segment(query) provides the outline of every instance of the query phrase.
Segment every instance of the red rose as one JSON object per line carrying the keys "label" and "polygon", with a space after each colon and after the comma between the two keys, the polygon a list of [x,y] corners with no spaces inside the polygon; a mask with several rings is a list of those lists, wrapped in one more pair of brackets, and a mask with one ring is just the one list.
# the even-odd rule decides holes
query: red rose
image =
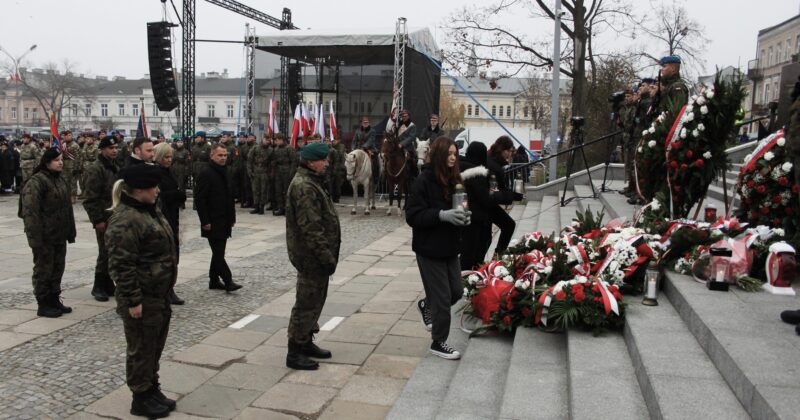
{"label": "red rose", "polygon": [[688,168],[688,165],[684,163],[683,162],[680,166],[682,170],[683,169],[684,170]]}
{"label": "red rose", "polygon": [[759,193],[764,194],[766,191],[766,187],[763,185],[759,185],[756,189]]}
{"label": "red rose", "polygon": [[791,215],[792,213],[792,209],[790,207],[786,207],[785,206],[784,211],[786,215]]}
{"label": "red rose", "polygon": [[755,187],[755,181],[751,180],[750,179],[747,183],[747,187],[751,188]]}
{"label": "red rose", "polygon": [[555,299],[559,301],[564,300],[566,297],[566,293],[562,291],[560,291],[555,294]]}
{"label": "red rose", "polygon": [[781,177],[780,179],[779,177],[778,183],[782,186],[788,186],[789,182],[787,178],[785,177]]}
{"label": "red rose", "polygon": [[586,296],[583,292],[579,292],[574,294],[574,300],[579,303],[583,302],[585,300]]}
{"label": "red rose", "polygon": [[793,193],[797,193],[800,192],[800,184],[796,184],[792,186],[792,191]]}
{"label": "red rose", "polygon": [[548,247],[546,248],[553,248],[554,245],[553,242],[548,242],[546,246]]}
{"label": "red rose", "polygon": [[509,311],[514,309],[514,307],[512,303],[513,302],[508,301],[506,305],[506,309],[509,310]]}
{"label": "red rose", "polygon": [[643,185],[645,184],[645,181],[642,177],[640,180],[639,178],[639,183]]}
{"label": "red rose", "polygon": [[655,220],[654,223],[654,225],[659,226],[661,223],[661,221],[659,220]]}
{"label": "red rose", "polygon": [[602,298],[598,297],[594,297],[593,300],[594,302],[603,303]]}
{"label": "red rose", "polygon": [[782,224],[782,223],[781,219],[777,218],[774,218],[772,222],[773,226],[781,226]]}
{"label": "red rose", "polygon": [[511,323],[511,317],[508,315],[507,315],[503,317],[503,323],[506,325],[510,325]]}
{"label": "red rose", "polygon": [[584,286],[580,284],[576,284],[572,286],[572,292],[573,294],[578,293],[583,293],[584,289]]}
{"label": "red rose", "polygon": [[777,204],[781,202],[782,201],[782,197],[779,195],[775,195],[772,197],[772,201]]}
{"label": "red rose", "polygon": [[766,215],[768,215],[770,213],[770,209],[767,207],[762,207],[761,210],[761,214]]}
{"label": "red rose", "polygon": [[673,188],[673,189],[675,192],[679,192],[681,188],[680,189],[680,185],[675,185]]}
{"label": "red rose", "polygon": [[676,149],[676,150],[681,148],[681,143],[676,141],[672,143],[674,149]]}
{"label": "red rose", "polygon": [[704,161],[701,159],[697,159],[695,162],[695,166],[699,168],[702,168],[704,165]]}
{"label": "red rose", "polygon": [[531,312],[532,311],[528,308],[526,307],[521,310],[522,317],[528,318],[530,316]]}
{"label": "red rose", "polygon": [[678,163],[674,160],[670,162],[670,166],[672,169],[676,169],[678,167]]}

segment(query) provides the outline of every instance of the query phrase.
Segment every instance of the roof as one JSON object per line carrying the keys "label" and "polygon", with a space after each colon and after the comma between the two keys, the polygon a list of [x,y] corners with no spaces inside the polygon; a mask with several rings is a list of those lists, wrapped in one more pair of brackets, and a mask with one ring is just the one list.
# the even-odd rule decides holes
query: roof
{"label": "roof", "polygon": [[[195,90],[196,94],[207,95],[219,95],[224,96],[237,95],[245,91],[245,86],[242,78],[197,78],[195,84]],[[151,88],[150,79],[132,79],[109,81],[100,85],[96,95],[133,95],[142,94],[143,90]],[[259,86],[269,79],[256,79],[256,85]],[[179,92],[181,91],[181,85],[179,79],[176,84]]]}
{"label": "roof", "polygon": [[782,26],[786,25],[798,19],[800,19],[800,14],[797,15],[786,20],[780,23],[770,27],[763,29],[758,32],[759,37],[765,34],[781,27]]}
{"label": "roof", "polygon": [[[301,30],[283,31],[278,34],[258,37],[258,49],[294,59],[309,62],[316,59],[333,57],[347,65],[393,64],[394,60],[394,44],[395,30],[387,28],[376,29],[356,27],[339,30]],[[408,42],[410,47],[419,52],[425,52],[437,58],[439,50],[432,35],[427,28],[420,28],[408,30]]]}
{"label": "roof", "polygon": [[[503,78],[495,80],[497,86],[493,89],[490,85],[490,80],[477,77],[456,77],[459,83],[472,94],[512,94],[521,93],[528,90],[529,84],[534,80],[541,81],[549,92],[551,84],[551,79],[515,78]],[[571,80],[564,78],[559,79],[561,94],[569,94],[571,89]],[[459,90],[455,86],[453,90]]]}

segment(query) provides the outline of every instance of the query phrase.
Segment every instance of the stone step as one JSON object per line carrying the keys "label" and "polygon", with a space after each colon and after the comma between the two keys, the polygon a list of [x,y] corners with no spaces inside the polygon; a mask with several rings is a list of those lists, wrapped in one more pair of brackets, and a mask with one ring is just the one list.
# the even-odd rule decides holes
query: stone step
{"label": "stone step", "polygon": [[628,301],[624,337],[647,408],[651,419],[692,419],[702,412],[704,417],[714,419],[745,419],[749,417],[721,375],[667,298],[662,295],[658,306],[641,305],[639,297],[630,297]]}
{"label": "stone step", "polygon": [[453,419],[495,419],[500,411],[503,397],[512,350],[512,338],[505,334],[472,337],[464,354],[450,383],[447,394],[442,403],[436,419],[448,420]]}
{"label": "stone step", "polygon": [[629,221],[633,221],[634,212],[639,207],[627,203],[628,198],[626,196],[622,195],[615,191],[608,191],[597,196],[606,210],[607,216],[609,220],[617,218],[624,217]]}
{"label": "stone step", "polygon": [[511,239],[518,239],[527,233],[537,230],[537,224],[539,213],[541,209],[541,201],[535,200],[537,201],[529,201],[526,205],[520,219],[516,221],[517,223],[515,231]]}
{"label": "stone step", "polygon": [[[713,184],[709,186],[707,196],[715,199],[720,202],[724,202],[724,192],[722,186],[718,186]],[[728,184],[728,192],[727,190],[728,198],[728,202],[731,202],[731,197],[734,197],[733,205],[737,207],[741,199],[733,188],[731,184]]]}
{"label": "stone step", "polygon": [[[559,208],[559,231],[564,227],[569,225],[576,216],[576,213],[579,209],[578,202],[581,199],[575,198],[570,201],[564,206]],[[566,199],[568,200],[573,197],[576,197],[574,191],[567,191],[566,195]],[[587,199],[593,201],[593,199]]]}
{"label": "stone step", "polygon": [[[603,224],[612,219],[609,216],[609,211],[605,209],[605,204],[598,199],[583,199],[578,201],[578,207],[581,212],[587,211],[587,209],[594,213],[598,212],[602,209],[604,210],[603,219]],[[575,185],[575,195],[581,197],[586,197],[591,196],[592,192],[591,188],[586,185]],[[601,193],[597,190],[598,198]],[[608,194],[612,193],[610,190]]]}
{"label": "stone step", "polygon": [[748,414],[756,419],[780,419],[797,418],[800,411],[800,340],[794,331],[794,326],[780,322],[779,315],[782,310],[800,308],[800,296],[778,296],[765,293],[749,293],[733,288],[728,292],[717,292],[708,290],[690,277],[667,271],[665,277],[664,292],[692,334],[714,364]]}
{"label": "stone step", "polygon": [[[515,203],[512,208],[508,210],[508,214],[516,221],[521,219],[525,209],[527,206],[520,203]],[[488,250],[487,251],[487,258],[489,258],[493,255],[499,239],[500,230],[493,226],[493,236],[492,241]],[[512,240],[514,237],[512,235]],[[528,202],[531,203],[531,201]]]}
{"label": "stone step", "polygon": [[569,329],[566,333],[567,349],[567,360],[569,387],[569,418],[575,420],[604,418],[644,419],[648,417],[648,411],[638,383],[631,358],[628,353],[623,335],[615,332],[608,332],[596,337],[590,332]]}
{"label": "stone step", "polygon": [[540,213],[537,220],[537,230],[541,231],[543,234],[548,235],[555,232],[557,234],[561,228],[560,223],[559,198],[553,195],[546,195],[541,199]]}
{"label": "stone step", "polygon": [[499,418],[503,420],[536,418],[547,419],[569,419],[568,400],[567,363],[564,349],[566,345],[566,335],[547,333],[538,329],[526,328],[518,328],[515,334]]}

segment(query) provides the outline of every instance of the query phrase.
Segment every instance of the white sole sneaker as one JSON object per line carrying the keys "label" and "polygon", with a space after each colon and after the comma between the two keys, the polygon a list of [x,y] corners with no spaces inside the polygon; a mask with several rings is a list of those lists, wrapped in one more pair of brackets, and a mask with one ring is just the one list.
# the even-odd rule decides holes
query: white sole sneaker
{"label": "white sole sneaker", "polygon": [[458,351],[454,351],[453,353],[448,353],[437,351],[429,348],[429,352],[434,355],[448,360],[456,360],[460,359],[461,355]]}
{"label": "white sole sneaker", "polygon": [[431,332],[432,330],[432,324],[425,324],[424,320],[421,321],[426,331]]}

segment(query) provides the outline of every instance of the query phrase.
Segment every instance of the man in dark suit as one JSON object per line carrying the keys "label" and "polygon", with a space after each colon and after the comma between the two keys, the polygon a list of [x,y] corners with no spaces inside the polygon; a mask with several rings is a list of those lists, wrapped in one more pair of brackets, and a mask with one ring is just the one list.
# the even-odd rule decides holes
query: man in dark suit
{"label": "man in dark suit", "polygon": [[234,198],[230,187],[227,170],[225,164],[228,157],[228,152],[223,144],[219,143],[211,147],[208,164],[199,174],[197,180],[197,194],[194,200],[201,225],[201,236],[207,239],[211,248],[212,254],[209,271],[209,289],[220,289],[230,292],[240,289],[242,286],[233,282],[231,271],[225,260],[225,252],[226,244],[236,220]]}

